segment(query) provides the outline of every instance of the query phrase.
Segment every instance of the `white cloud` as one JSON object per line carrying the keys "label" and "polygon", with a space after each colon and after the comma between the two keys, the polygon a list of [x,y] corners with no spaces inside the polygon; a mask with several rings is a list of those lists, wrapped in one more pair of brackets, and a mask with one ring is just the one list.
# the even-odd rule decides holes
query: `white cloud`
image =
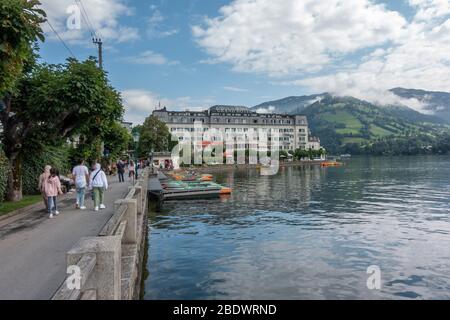
{"label": "white cloud", "polygon": [[180,30],[173,28],[168,28],[163,24],[167,19],[157,8],[157,7],[153,5],[149,9],[153,12],[148,20],[148,27],[147,32],[150,38],[163,38],[177,34]]}
{"label": "white cloud", "polygon": [[194,99],[190,97],[179,97],[172,99],[162,97],[157,94],[147,90],[139,89],[122,90],[122,97],[126,112],[125,115],[125,120],[132,122],[135,124],[140,124],[144,122],[146,117],[152,114],[153,111],[159,108],[159,106],[166,107],[170,110],[205,110],[215,103],[214,98],[208,97],[201,99]]}
{"label": "white cloud", "polygon": [[249,90],[242,88],[235,87],[231,86],[224,86],[223,89],[227,91],[242,93],[244,92],[248,92]]}
{"label": "white cloud", "polygon": [[340,95],[348,95],[378,103],[404,104],[421,112],[428,112],[425,104],[414,99],[408,100],[402,99],[386,91],[395,87],[417,88],[436,91],[450,91],[450,0],[403,0],[415,10],[413,18],[408,21],[399,12],[393,11],[373,0],[287,0],[281,1],[259,0],[235,0],[230,4],[221,8],[218,17],[207,18],[203,26],[193,26],[193,33],[198,43],[211,57],[206,61],[217,63],[230,63],[235,71],[261,73],[278,77],[274,82],[300,86],[314,92],[328,92]]}
{"label": "white cloud", "polygon": [[[46,12],[50,22],[63,39],[72,44],[85,44],[90,37],[89,26],[91,24],[95,33],[104,40],[120,43],[135,40],[139,38],[139,33],[137,29],[129,26],[121,25],[119,21],[120,17],[125,16],[129,16],[133,14],[133,9],[127,6],[124,0],[82,0],[83,6],[79,5],[80,10],[84,7],[89,19],[81,19],[81,29],[70,30],[67,26],[67,21],[70,15],[67,11],[69,7],[74,6],[77,2],[73,0],[41,0],[42,7]],[[47,24],[42,25],[48,38],[53,40],[57,39]]]}
{"label": "white cloud", "polygon": [[362,59],[361,63],[353,68],[341,69],[336,73],[327,74],[323,76],[314,76],[291,82],[295,84],[308,87],[314,90],[327,90],[336,94],[350,95],[377,103],[401,103],[421,112],[427,113],[426,105],[416,100],[405,100],[388,93],[387,90],[395,87],[416,88],[435,91],[450,91],[450,20],[441,23],[410,24],[408,35],[402,40],[400,44],[383,51],[375,51]]}
{"label": "white cloud", "polygon": [[170,60],[163,55],[150,50],[142,53],[138,55],[133,57],[129,57],[124,59],[126,62],[138,64],[161,65],[159,66],[166,65],[175,65],[179,64],[179,61],[174,61]]}
{"label": "white cloud", "polygon": [[256,112],[260,114],[267,114],[274,113],[276,109],[274,106],[269,106],[265,108],[261,108],[263,107],[257,109]]}
{"label": "white cloud", "polygon": [[238,71],[267,73],[271,75],[277,75],[317,71],[348,53],[398,40],[402,35],[407,22],[401,15],[369,0],[288,0],[280,1],[266,0],[236,0],[220,9],[220,16],[206,19],[204,26],[194,26],[192,30],[200,46],[212,56],[213,61],[229,63]]}
{"label": "white cloud", "polygon": [[427,20],[434,19],[439,17],[444,16],[450,13],[450,2],[447,0],[408,0],[409,4],[417,9],[417,12],[415,18],[417,20]]}

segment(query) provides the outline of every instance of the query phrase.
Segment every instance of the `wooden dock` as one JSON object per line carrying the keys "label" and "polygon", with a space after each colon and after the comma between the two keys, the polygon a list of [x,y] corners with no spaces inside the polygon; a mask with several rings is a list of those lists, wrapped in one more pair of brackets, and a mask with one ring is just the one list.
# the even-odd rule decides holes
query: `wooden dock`
{"label": "wooden dock", "polygon": [[156,201],[157,205],[157,210],[160,210],[164,201],[164,190],[161,184],[161,182],[160,177],[162,180],[163,176],[167,179],[164,174],[163,174],[159,172],[156,174],[154,174],[149,177],[148,194],[149,200],[153,200]]}

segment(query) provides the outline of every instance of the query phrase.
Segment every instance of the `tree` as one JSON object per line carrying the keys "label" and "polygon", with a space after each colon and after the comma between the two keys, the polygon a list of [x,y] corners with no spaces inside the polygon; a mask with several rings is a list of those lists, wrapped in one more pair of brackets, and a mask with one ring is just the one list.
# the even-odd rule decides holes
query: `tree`
{"label": "tree", "polygon": [[279,153],[279,157],[280,159],[284,159],[284,160],[288,158],[288,152],[284,150],[280,150]]}
{"label": "tree", "polygon": [[0,117],[3,128],[3,146],[12,168],[8,181],[8,200],[20,200],[22,196],[21,167],[21,154],[28,150],[42,146],[46,143],[64,142],[75,135],[80,136],[80,143],[92,143],[92,140],[102,136],[113,122],[122,118],[123,110],[120,95],[109,84],[105,73],[97,67],[95,59],[89,59],[83,62],[79,62],[74,59],[69,59],[65,65],[36,65],[30,73],[24,76],[18,85],[17,93],[13,97],[5,109],[0,111]]}
{"label": "tree", "polygon": [[132,141],[132,137],[128,130],[122,126],[119,122],[114,122],[107,130],[103,138],[105,150],[107,150],[108,154],[108,158],[113,161],[117,160],[123,153],[125,151],[127,151],[129,146]]}
{"label": "tree", "polygon": [[297,149],[296,151],[295,149],[294,157],[298,160],[300,160],[309,156],[308,151],[301,149]]}
{"label": "tree", "polygon": [[320,148],[317,153],[317,157],[323,158],[322,157],[323,155],[324,157],[327,153],[325,149],[321,148]]}
{"label": "tree", "polygon": [[0,94],[1,104],[5,107],[10,103],[10,94],[13,92],[18,79],[22,76],[22,72],[26,64],[34,60],[33,46],[37,40],[44,41],[43,32],[39,25],[45,21],[46,15],[44,11],[38,8],[40,2],[36,0],[2,0],[0,3]]}
{"label": "tree", "polygon": [[[8,129],[4,126],[3,119],[11,109],[11,98],[16,89],[17,82],[22,76],[24,68],[25,69],[34,63],[35,57],[33,50],[37,40],[44,41],[43,32],[39,25],[45,21],[46,13],[37,7],[41,4],[36,0],[2,0],[0,3],[0,112],[2,112],[3,135]],[[17,178],[17,170],[13,176],[12,171],[8,170],[8,186],[11,186],[14,182],[16,186],[21,182]],[[12,167],[8,163],[8,169]]]}
{"label": "tree", "polygon": [[171,145],[171,135],[168,128],[164,122],[162,122],[157,118],[153,116],[148,116],[140,129],[140,137],[138,145],[138,153],[140,157],[144,157],[148,155],[151,151],[157,152],[170,151],[169,149]]}

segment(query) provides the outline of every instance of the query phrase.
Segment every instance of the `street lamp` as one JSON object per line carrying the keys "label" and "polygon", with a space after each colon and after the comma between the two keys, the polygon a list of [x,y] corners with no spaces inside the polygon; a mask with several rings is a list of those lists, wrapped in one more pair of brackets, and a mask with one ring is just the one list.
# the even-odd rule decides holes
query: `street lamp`
{"label": "street lamp", "polygon": [[139,142],[140,134],[136,132],[133,134],[133,139],[136,144]]}
{"label": "street lamp", "polygon": [[135,170],[136,180],[138,177],[138,166],[137,168],[138,160],[138,150],[137,152],[138,147],[138,143],[140,138],[140,134],[138,132],[134,132],[136,133],[133,133],[134,147]]}

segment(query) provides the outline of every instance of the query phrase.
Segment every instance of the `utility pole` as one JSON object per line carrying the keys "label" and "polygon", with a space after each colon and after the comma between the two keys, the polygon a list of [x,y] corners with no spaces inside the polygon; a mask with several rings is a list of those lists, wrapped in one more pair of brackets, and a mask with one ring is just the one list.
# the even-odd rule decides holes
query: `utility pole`
{"label": "utility pole", "polygon": [[103,70],[103,55],[102,44],[103,44],[101,39],[99,38],[93,38],[93,43],[97,45],[98,47],[98,56],[99,68]]}

